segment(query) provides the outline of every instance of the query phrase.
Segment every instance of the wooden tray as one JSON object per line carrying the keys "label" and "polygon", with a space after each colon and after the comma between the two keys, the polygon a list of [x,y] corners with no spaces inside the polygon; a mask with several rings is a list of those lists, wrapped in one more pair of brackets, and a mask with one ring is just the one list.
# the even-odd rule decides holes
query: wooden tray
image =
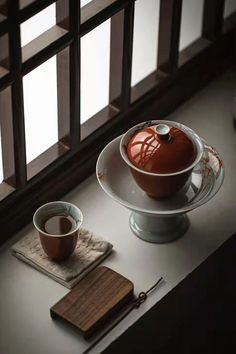
{"label": "wooden tray", "polygon": [[98,267],[92,271],[84,278],[65,296],[50,309],[51,317],[55,319],[57,318],[65,320],[80,330],[84,337],[88,338],[105,323],[107,319],[119,311],[126,304],[133,299],[133,283],[121,275],[109,268],[102,266],[104,267]]}

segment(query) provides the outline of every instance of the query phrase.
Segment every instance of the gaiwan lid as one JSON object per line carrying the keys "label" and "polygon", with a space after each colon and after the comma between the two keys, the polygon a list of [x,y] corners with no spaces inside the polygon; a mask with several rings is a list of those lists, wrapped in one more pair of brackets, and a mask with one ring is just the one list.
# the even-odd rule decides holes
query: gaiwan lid
{"label": "gaiwan lid", "polygon": [[133,165],[147,172],[163,174],[175,173],[185,169],[192,164],[196,156],[194,145],[190,138],[181,130],[175,127],[172,127],[166,124],[159,124],[143,128],[143,129],[134,134],[128,142],[127,153],[130,160]]}

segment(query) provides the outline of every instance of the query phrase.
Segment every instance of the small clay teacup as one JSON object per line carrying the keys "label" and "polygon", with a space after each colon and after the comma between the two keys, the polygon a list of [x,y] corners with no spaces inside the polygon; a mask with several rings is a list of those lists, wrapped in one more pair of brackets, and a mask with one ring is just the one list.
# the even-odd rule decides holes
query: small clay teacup
{"label": "small clay teacup", "polygon": [[50,259],[56,261],[61,261],[69,257],[74,252],[78,237],[78,232],[83,220],[83,216],[81,210],[76,206],[70,203],[62,201],[55,201],[43,205],[38,209],[36,211],[33,217],[33,223],[36,229],[38,230],[41,243],[43,249]]}

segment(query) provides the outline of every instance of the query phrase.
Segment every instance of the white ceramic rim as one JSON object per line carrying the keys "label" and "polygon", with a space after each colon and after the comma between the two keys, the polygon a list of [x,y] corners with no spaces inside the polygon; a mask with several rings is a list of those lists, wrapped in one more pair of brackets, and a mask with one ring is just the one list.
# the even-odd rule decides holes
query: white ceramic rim
{"label": "white ceramic rim", "polygon": [[[120,143],[120,153],[122,157],[126,164],[133,169],[141,173],[146,175],[157,176],[163,176],[161,177],[178,175],[188,171],[194,168],[200,161],[202,157],[204,151],[204,147],[201,138],[190,128],[180,123],[174,121],[164,120],[153,120],[144,122],[138,124],[129,129],[122,137]],[[133,133],[138,130],[148,125],[149,126],[159,124],[165,124],[171,127],[175,127],[179,129],[185,133],[189,137],[193,143],[197,151],[197,154],[195,159],[191,165],[184,169],[176,172],[170,173],[159,173],[149,172],[141,169],[132,164],[128,157],[126,152],[124,146],[127,146],[127,143]]]}
{"label": "white ceramic rim", "polygon": [[[38,231],[46,236],[53,237],[64,237],[69,236],[75,232],[78,231],[81,226],[83,222],[83,215],[81,210],[74,204],[68,202],[60,201],[51,201],[53,202],[46,203],[39,207],[35,212],[33,216],[33,224],[34,226]],[[67,205],[69,208],[69,206],[73,206],[73,208],[75,208],[80,216],[80,220],[77,224],[76,228],[69,232],[69,233],[58,235],[49,234],[40,229],[36,223],[36,218],[38,213],[47,206],[51,205],[55,205],[56,204]]]}
{"label": "white ceramic rim", "polygon": [[[100,161],[103,157],[103,154],[105,150],[110,148],[110,144],[111,145],[117,142],[117,146],[121,140],[123,136],[121,135],[114,139],[109,143],[105,147],[100,154],[97,160],[96,171],[97,179],[101,187],[106,194],[111,198],[120,204],[132,211],[150,215],[171,217],[171,216],[183,214],[190,211],[195,209],[200,206],[204,204],[213,198],[219,190],[223,183],[225,173],[223,164],[222,164],[220,173],[221,177],[216,180],[216,184],[212,186],[211,191],[203,198],[195,203],[193,203],[179,209],[174,209],[170,211],[168,210],[163,211],[151,210],[144,209],[136,206],[122,199],[114,193],[110,192],[105,186],[106,183],[102,183],[102,182],[98,176],[102,169],[99,169]],[[207,147],[207,142],[203,146],[203,152]]]}

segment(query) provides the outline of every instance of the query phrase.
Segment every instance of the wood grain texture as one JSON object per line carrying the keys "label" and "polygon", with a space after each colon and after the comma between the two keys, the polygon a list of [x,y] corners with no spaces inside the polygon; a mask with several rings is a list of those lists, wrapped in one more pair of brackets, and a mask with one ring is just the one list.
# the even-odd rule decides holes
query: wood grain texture
{"label": "wood grain texture", "polygon": [[118,273],[104,266],[95,269],[84,278],[64,297],[50,309],[51,317],[65,320],[80,330],[85,338],[89,337],[105,323],[105,321],[118,311],[121,307],[133,299],[133,283]]}
{"label": "wood grain texture", "polygon": [[22,50],[22,54],[23,62],[25,62],[35,55],[60,38],[68,32],[64,29],[58,26],[53,26],[53,27],[46,31],[44,33],[37,37],[28,44],[24,46]]}

